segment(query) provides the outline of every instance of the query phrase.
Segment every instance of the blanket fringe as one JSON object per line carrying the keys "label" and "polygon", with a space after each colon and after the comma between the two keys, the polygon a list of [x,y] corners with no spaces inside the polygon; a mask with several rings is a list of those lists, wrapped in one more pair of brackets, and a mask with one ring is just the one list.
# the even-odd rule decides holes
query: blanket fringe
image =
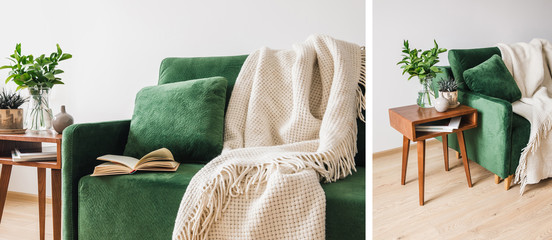
{"label": "blanket fringe", "polygon": [[520,195],[523,195],[527,184],[527,158],[529,153],[535,153],[539,148],[542,139],[546,138],[552,128],[552,120],[550,115],[545,122],[537,129],[536,133],[532,135],[527,146],[523,149],[520,157],[519,164],[516,170],[515,176],[514,183],[520,184]]}
{"label": "blanket fringe", "polygon": [[251,190],[250,187],[255,185],[255,191],[259,190],[259,186],[267,181],[270,175],[276,168],[275,163],[267,163],[254,166],[227,165],[223,167],[222,171],[203,188],[205,193],[194,208],[193,213],[187,217],[183,226],[184,231],[180,231],[186,235],[177,235],[175,239],[184,240],[192,240],[207,239],[212,223],[216,221],[227,208],[231,198],[245,194],[246,197]]}
{"label": "blanket fringe", "polygon": [[366,122],[364,114],[364,112],[366,108],[366,100],[365,96],[366,84],[366,55],[365,48],[363,45],[361,48],[361,68],[358,86],[357,91],[356,89],[357,95],[357,104],[358,106],[357,111],[358,117],[361,121]]}

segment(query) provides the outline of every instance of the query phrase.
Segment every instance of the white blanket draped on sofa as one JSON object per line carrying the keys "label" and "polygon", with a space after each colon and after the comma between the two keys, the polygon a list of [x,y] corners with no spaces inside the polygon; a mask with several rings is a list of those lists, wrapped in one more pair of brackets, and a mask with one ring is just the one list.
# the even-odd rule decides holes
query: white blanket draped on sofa
{"label": "white blanket draped on sofa", "polygon": [[552,127],[552,78],[550,70],[552,65],[552,45],[547,40],[541,39],[533,39],[530,43],[502,44],[498,44],[503,60],[516,82],[522,93],[522,98],[518,101],[512,103],[513,112],[518,114],[527,119],[531,124],[531,131],[528,145],[523,149],[516,172],[515,183],[521,183],[520,194],[524,192],[526,185],[538,183],[542,179],[552,177],[552,138],[549,133]]}
{"label": "white blanket draped on sofa", "polygon": [[225,120],[224,150],[221,155],[211,161],[193,177],[182,200],[173,231],[173,239],[325,239],[325,195],[318,181],[335,181],[350,174],[355,170],[354,161],[357,131],[356,118],[359,112],[364,106],[364,96],[359,86],[365,83],[364,53],[360,46],[324,36],[311,36],[303,43],[294,45],[292,50],[275,50],[263,48],[251,54],[243,65],[232,93]]}

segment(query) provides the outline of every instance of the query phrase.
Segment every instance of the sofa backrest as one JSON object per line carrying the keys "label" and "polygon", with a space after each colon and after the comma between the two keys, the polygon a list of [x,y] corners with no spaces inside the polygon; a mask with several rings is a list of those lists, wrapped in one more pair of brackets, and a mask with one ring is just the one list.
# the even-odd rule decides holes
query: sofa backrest
{"label": "sofa backrest", "polygon": [[453,75],[455,79],[458,83],[458,88],[464,90],[470,90],[465,83],[463,76],[464,71],[480,64],[485,61],[491,57],[495,54],[501,56],[499,48],[495,47],[491,47],[489,48],[465,49],[453,49],[448,51],[448,56],[449,62]]}
{"label": "sofa backrest", "polygon": [[[241,55],[239,56],[207,57],[181,58],[166,58],[161,62],[158,85],[169,83],[218,76],[224,76],[228,81],[228,85],[226,97],[227,98],[225,112],[237,77],[240,71],[242,66],[248,55]],[[357,144],[358,152],[355,158],[356,166],[365,166],[365,143],[365,123],[357,119],[358,131],[358,137]]]}

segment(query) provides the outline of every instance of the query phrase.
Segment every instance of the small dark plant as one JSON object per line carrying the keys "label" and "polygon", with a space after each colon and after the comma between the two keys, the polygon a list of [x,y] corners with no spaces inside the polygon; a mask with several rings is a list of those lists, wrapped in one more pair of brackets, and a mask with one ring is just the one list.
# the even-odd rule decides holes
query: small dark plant
{"label": "small dark plant", "polygon": [[403,69],[402,75],[403,74],[407,73],[411,76],[407,79],[409,80],[417,75],[421,83],[425,82],[426,78],[434,78],[436,74],[441,72],[438,68],[433,66],[439,62],[439,54],[447,51],[447,49],[439,48],[437,43],[434,39],[434,46],[431,50],[422,51],[422,49],[410,49],[408,40],[405,39],[402,54],[403,52],[403,57],[401,61],[396,64],[398,65],[402,64],[401,68]]}
{"label": "small dark plant", "polygon": [[4,89],[0,94],[0,109],[16,109],[20,107],[21,105],[27,101],[27,98],[23,98],[19,93],[13,92],[8,92]]}
{"label": "small dark plant", "polygon": [[438,81],[439,87],[439,91],[444,92],[452,92],[457,91],[457,86],[458,88],[457,82],[452,78],[447,78],[449,79],[444,79],[439,82]]}

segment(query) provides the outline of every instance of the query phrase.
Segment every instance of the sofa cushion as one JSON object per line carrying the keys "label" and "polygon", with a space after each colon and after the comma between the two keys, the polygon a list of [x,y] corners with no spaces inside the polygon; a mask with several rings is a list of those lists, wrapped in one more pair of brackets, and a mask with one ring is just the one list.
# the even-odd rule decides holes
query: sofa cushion
{"label": "sofa cushion", "polygon": [[357,172],[345,178],[333,183],[328,183],[322,184],[326,197],[326,239],[365,239],[365,199],[366,195],[365,190],[365,184],[366,172],[364,167],[357,167]]}
{"label": "sofa cushion", "polygon": [[78,203],[79,207],[78,222],[78,239],[82,240],[89,239],[171,239],[173,227],[182,197],[193,175],[205,165],[201,164],[181,164],[176,172],[140,172],[130,175],[108,176],[97,177],[85,176],[79,182]]}
{"label": "sofa cushion", "polygon": [[[193,175],[205,165],[199,164],[182,164],[175,173],[146,172],[138,172],[132,175],[127,175],[96,177],[84,176],[79,183],[79,230],[79,240],[94,239],[171,239],[174,223],[182,197]],[[347,178],[334,183],[322,184],[327,199],[326,208],[326,239],[365,239],[365,168],[358,168],[357,172]]]}
{"label": "sofa cushion", "polygon": [[136,96],[134,113],[131,121],[127,144],[123,154],[139,158],[152,151],[164,147],[171,151],[178,162],[189,162],[206,163],[221,153],[223,141],[224,111],[227,80],[223,77],[213,77],[204,79],[193,80],[143,88]]}
{"label": "sofa cushion", "polygon": [[228,84],[226,98],[227,99],[226,104],[227,105],[237,77],[248,55],[242,55],[238,56],[210,57],[180,58],[167,58],[162,61],[160,67],[158,85],[164,84],[216,76],[221,76],[227,78]]}
{"label": "sofa cushion", "polygon": [[501,55],[500,50],[496,47],[492,47],[490,48],[466,49],[453,49],[448,51],[448,57],[452,72],[454,77],[458,83],[458,88],[462,90],[468,90],[464,80],[463,75],[464,71],[471,68],[476,66],[485,61],[495,54]]}
{"label": "sofa cushion", "polygon": [[463,72],[463,76],[466,83],[470,90],[489,96],[498,98],[513,102],[519,100],[521,97],[521,92],[514,79],[501,58],[501,57],[495,54],[490,58],[482,63]]}

